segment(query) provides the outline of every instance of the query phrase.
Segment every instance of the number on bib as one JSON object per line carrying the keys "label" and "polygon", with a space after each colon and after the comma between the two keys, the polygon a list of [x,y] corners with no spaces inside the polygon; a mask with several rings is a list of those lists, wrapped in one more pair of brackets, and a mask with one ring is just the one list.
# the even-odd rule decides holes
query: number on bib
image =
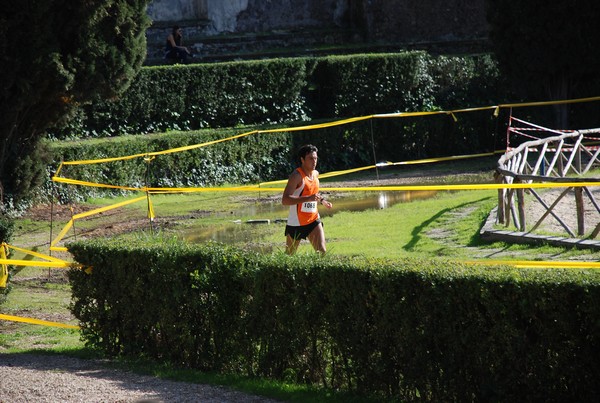
{"label": "number on bib", "polygon": [[307,213],[313,213],[317,211],[317,202],[315,201],[311,201],[313,202],[306,202],[302,203],[301,211]]}

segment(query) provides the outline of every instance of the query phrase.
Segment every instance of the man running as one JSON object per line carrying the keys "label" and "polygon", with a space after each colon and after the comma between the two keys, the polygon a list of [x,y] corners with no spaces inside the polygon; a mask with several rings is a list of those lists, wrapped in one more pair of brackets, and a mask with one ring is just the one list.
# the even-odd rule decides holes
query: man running
{"label": "man running", "polygon": [[319,194],[319,185],[318,172],[316,168],[318,158],[317,154],[318,150],[315,146],[309,144],[301,147],[298,154],[302,165],[292,172],[282,195],[282,204],[290,207],[285,233],[286,237],[286,253],[290,255],[295,253],[302,239],[308,238],[315,251],[325,255],[326,251],[325,235],[323,227],[317,207],[319,203],[330,209],[333,205]]}

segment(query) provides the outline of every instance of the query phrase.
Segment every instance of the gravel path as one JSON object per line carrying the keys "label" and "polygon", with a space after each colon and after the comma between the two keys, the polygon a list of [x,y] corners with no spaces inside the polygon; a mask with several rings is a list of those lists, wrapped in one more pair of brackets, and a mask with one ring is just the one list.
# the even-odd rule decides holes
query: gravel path
{"label": "gravel path", "polygon": [[179,402],[276,402],[274,400],[248,395],[222,387],[171,381],[111,368],[97,360],[86,360],[62,356],[25,354],[0,354],[0,403],[36,402],[40,403],[49,402]]}

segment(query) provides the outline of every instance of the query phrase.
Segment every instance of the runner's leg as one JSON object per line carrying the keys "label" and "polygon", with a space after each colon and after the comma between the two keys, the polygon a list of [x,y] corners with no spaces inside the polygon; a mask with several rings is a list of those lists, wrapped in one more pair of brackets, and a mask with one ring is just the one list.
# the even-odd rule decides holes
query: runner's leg
{"label": "runner's leg", "polygon": [[301,240],[300,238],[295,239],[293,238],[288,234],[287,236],[286,234],[286,252],[288,255],[292,255],[296,252]]}
{"label": "runner's leg", "polygon": [[322,254],[326,254],[326,249],[325,236],[323,227],[322,223],[314,228],[308,236],[308,238],[315,251],[319,252]]}

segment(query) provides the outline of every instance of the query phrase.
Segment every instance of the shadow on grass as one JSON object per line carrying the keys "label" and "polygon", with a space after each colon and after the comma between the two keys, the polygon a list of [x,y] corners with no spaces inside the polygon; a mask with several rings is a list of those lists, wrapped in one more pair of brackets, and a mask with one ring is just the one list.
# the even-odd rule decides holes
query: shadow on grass
{"label": "shadow on grass", "polygon": [[[429,226],[444,215],[454,210],[465,208],[472,205],[476,205],[490,198],[486,197],[484,198],[466,203],[439,211],[428,219],[424,221],[421,225],[415,227],[411,232],[412,237],[410,241],[403,246],[403,249],[407,251],[413,251],[416,246],[423,237],[422,234]],[[485,216],[479,223],[477,230],[470,238],[466,246],[470,246],[472,247],[484,245],[486,242],[482,240],[479,235],[479,230],[485,221]]]}

